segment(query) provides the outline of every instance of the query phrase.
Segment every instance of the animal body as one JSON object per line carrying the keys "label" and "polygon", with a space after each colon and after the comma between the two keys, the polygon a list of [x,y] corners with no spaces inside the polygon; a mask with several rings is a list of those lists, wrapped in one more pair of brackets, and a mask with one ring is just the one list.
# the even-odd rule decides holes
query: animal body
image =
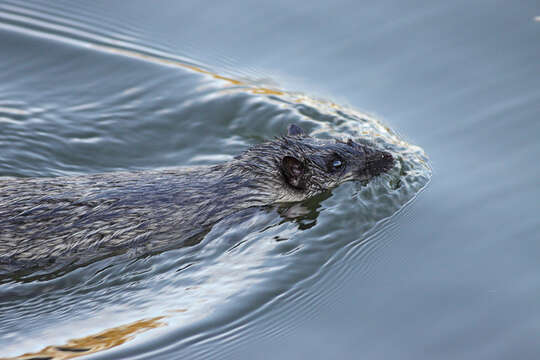
{"label": "animal body", "polygon": [[229,215],[247,208],[268,205],[281,202],[300,201],[350,180],[368,180],[391,168],[394,163],[392,155],[367,144],[336,140],[323,140],[310,137],[298,126],[290,125],[287,135],[254,146],[230,161],[216,165],[155,171],[121,172],[69,177],[45,178],[7,178],[0,180],[0,273],[48,266],[58,262],[69,262],[105,256],[130,249],[136,249],[140,253],[166,248],[171,238],[181,241],[187,241]]}

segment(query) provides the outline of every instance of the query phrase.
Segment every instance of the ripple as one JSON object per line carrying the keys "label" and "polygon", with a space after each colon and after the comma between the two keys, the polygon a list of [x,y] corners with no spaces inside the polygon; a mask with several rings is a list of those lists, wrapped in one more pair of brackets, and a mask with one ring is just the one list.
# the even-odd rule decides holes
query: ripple
{"label": "ripple", "polygon": [[[0,28],[18,35],[23,43],[36,45],[51,40],[50,51],[43,59],[35,59],[26,81],[7,84],[11,92],[2,90],[0,117],[5,119],[0,137],[0,175],[41,176],[78,174],[125,169],[157,168],[180,165],[205,165],[225,161],[253,143],[282,134],[289,123],[298,123],[316,137],[367,139],[390,151],[398,160],[392,171],[366,184],[349,183],[326,195],[292,206],[282,205],[266,209],[253,209],[221,221],[191,246],[135,259],[126,256],[104,259],[82,267],[51,273],[28,274],[0,283],[0,303],[5,311],[0,316],[0,341],[7,356],[17,355],[55,357],[84,355],[141,358],[166,356],[172,352],[211,357],[241,344],[248,332],[262,338],[288,332],[298,323],[298,309],[315,308],[354,270],[369,276],[371,264],[382,260],[377,253],[394,238],[380,235],[392,231],[392,220],[428,184],[431,174],[428,158],[420,147],[408,143],[377,118],[323,99],[281,89],[274,84],[225,75],[165,50],[137,43],[132,35],[117,37],[79,23],[75,18],[65,19],[14,5],[2,5]],[[85,52],[85,67],[62,63],[51,73],[46,62],[71,57],[75,48]],[[32,81],[63,84],[52,93],[32,93]],[[274,319],[272,309],[279,309],[283,316]],[[220,347],[203,347],[209,342],[218,342]],[[85,95],[76,91],[85,82]],[[317,316],[308,310],[301,316]],[[144,336],[135,334],[145,330]]]}

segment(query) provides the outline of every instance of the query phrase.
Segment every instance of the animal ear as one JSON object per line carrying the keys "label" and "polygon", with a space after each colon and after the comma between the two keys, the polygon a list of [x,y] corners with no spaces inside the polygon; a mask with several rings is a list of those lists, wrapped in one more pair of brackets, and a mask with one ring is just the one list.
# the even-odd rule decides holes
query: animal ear
{"label": "animal ear", "polygon": [[304,130],[302,128],[295,124],[290,124],[288,127],[288,136],[306,136],[306,134]]}
{"label": "animal ear", "polygon": [[290,156],[284,156],[281,162],[281,169],[287,183],[291,186],[298,189],[305,189],[306,186],[305,181],[305,165],[301,161],[294,157]]}

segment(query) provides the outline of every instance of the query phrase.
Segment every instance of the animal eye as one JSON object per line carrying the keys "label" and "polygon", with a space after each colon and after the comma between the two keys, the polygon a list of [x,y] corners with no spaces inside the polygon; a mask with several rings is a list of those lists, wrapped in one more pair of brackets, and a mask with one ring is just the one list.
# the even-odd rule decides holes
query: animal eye
{"label": "animal eye", "polygon": [[342,158],[335,156],[337,157],[332,158],[328,164],[329,171],[334,172],[340,170],[344,167],[345,163],[345,162]]}

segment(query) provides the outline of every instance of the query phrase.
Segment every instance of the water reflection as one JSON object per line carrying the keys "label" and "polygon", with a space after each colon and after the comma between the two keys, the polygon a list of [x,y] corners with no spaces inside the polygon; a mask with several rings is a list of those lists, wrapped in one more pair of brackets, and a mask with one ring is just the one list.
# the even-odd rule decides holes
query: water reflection
{"label": "water reflection", "polygon": [[[79,356],[104,346],[125,344],[126,351],[135,356],[160,349],[183,348],[213,338],[226,344],[266,317],[268,307],[285,299],[290,306],[287,315],[273,320],[271,330],[275,334],[301,309],[316,301],[303,291],[342,255],[353,257],[381,246],[366,241],[425,187],[431,175],[429,163],[422,149],[407,142],[376,118],[330,101],[280,89],[257,81],[218,72],[161,49],[73,27],[66,23],[57,24],[45,15],[15,6],[4,6],[0,18],[0,28],[16,63],[26,63],[29,68],[13,68],[0,76],[20,75],[14,81],[2,81],[2,117],[7,119],[0,135],[0,174],[23,176],[70,175],[124,169],[133,170],[193,164],[208,165],[232,157],[251,143],[282,134],[289,123],[298,123],[314,136],[361,139],[367,138],[393,153],[399,161],[393,170],[367,185],[349,184],[306,203],[254,211],[241,225],[233,226],[226,222],[219,223],[190,247],[133,259],[107,259],[49,276],[8,279],[1,286],[0,342],[9,345],[10,355],[33,338],[48,343],[63,343],[26,356]],[[155,341],[126,343],[136,333],[160,326],[164,317],[154,317],[175,308],[190,309],[170,318],[164,335]],[[95,332],[106,326],[112,329],[93,336],[72,340],[73,323]],[[339,268],[333,280],[337,281],[348,270]],[[97,316],[104,320],[98,326],[91,321]],[[52,90],[42,84],[57,84]],[[151,319],[133,323],[128,320]]]}
{"label": "water reflection", "polygon": [[134,338],[137,334],[160,327],[166,326],[166,322],[162,321],[166,316],[161,316],[152,318],[140,320],[132,323],[105,330],[96,334],[70,340],[63,345],[54,345],[48,346],[37,352],[24,354],[9,359],[26,360],[56,360],[71,359],[91,354],[116,347]]}

